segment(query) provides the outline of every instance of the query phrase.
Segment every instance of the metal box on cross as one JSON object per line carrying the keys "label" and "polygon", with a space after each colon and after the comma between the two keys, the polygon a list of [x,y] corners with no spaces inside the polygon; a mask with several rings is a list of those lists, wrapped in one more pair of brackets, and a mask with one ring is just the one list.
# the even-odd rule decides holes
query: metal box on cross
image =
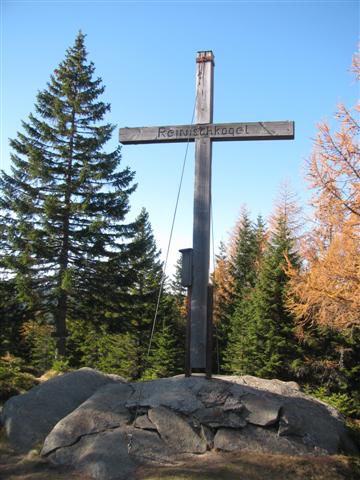
{"label": "metal box on cross", "polygon": [[180,252],[182,256],[181,257],[181,285],[184,287],[190,288],[192,286],[193,270],[193,250],[192,248],[189,248],[185,249],[181,249]]}

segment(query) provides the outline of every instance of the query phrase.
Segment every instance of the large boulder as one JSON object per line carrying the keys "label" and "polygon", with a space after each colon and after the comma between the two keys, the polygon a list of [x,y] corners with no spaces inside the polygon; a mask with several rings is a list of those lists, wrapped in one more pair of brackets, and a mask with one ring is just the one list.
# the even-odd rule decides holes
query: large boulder
{"label": "large boulder", "polygon": [[133,478],[136,468],[140,465],[155,463],[159,465],[174,464],[192,456],[194,461],[200,455],[212,450],[228,452],[252,451],[264,453],[298,455],[317,455],[337,453],[340,449],[355,448],[347,436],[343,420],[336,410],[302,393],[295,383],[256,379],[252,377],[218,377],[210,380],[194,376],[189,378],[179,377],[125,385],[108,385],[100,389],[73,412],[61,420],[46,438],[42,452],[52,463],[71,466],[100,480],[124,479]]}
{"label": "large boulder", "polygon": [[53,428],[61,419],[65,417],[96,392],[102,386],[109,383],[122,383],[126,380],[114,375],[107,375],[89,368],[83,368],[79,370],[55,377],[33,388],[27,393],[10,398],[5,404],[1,413],[1,422],[4,426],[6,433],[11,444],[18,451],[25,452],[42,443]]}
{"label": "large boulder", "polygon": [[[150,464],[168,465],[181,462],[190,458],[194,461],[206,452],[210,456],[215,452],[239,452],[243,451],[295,455],[313,455],[334,454],[342,450],[355,452],[356,448],[348,437],[342,417],[335,409],[304,394],[295,383],[257,379],[253,377],[217,377],[210,379],[198,376],[186,378],[181,376],[138,383],[123,383],[118,379],[89,370],[82,370],[73,374],[74,382],[65,379],[70,390],[80,387],[75,375],[81,378],[84,373],[100,380],[99,384],[93,383],[93,394],[89,395],[89,384],[84,381],[82,394],[67,392],[73,400],[65,409],[57,411],[58,421],[56,425],[48,423],[42,431],[52,429],[43,443],[42,455],[55,465],[67,465],[98,480],[123,480],[135,477],[135,472],[138,466]],[[24,432],[28,435],[29,428],[42,422],[43,417],[52,411],[53,389],[47,388],[50,395],[41,397],[42,407],[33,412]],[[4,417],[8,422],[8,431],[14,435],[10,419],[15,419],[14,404],[12,418],[9,414],[10,408],[6,405]],[[31,393],[24,395],[23,405],[28,405],[27,395],[35,395]],[[18,421],[17,430],[17,440],[21,432]],[[50,413],[52,423],[56,416]]]}

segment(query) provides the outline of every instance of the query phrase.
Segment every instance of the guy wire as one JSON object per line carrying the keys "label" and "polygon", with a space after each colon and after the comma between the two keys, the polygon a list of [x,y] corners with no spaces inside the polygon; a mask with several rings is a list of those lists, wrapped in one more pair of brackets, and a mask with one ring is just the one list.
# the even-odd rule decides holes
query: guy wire
{"label": "guy wire", "polygon": [[[154,317],[153,319],[151,332],[147,351],[145,359],[145,365],[147,365],[151,349],[160,303],[162,293],[166,277],[166,271],[170,249],[179,201],[187,159],[190,140],[190,133],[191,129],[189,129],[189,136],[187,141],[181,172],[179,185],[175,205],[167,248],[159,290]],[[142,379],[139,391],[138,399],[136,405],[134,421],[135,422],[138,416],[138,412],[142,395],[144,383],[145,379]],[[197,99],[198,94],[196,93],[193,110],[191,121],[191,125],[193,125],[195,116]],[[129,454],[132,446],[132,435],[129,435],[128,448],[128,452]],[[196,91],[198,93],[198,85]]]}

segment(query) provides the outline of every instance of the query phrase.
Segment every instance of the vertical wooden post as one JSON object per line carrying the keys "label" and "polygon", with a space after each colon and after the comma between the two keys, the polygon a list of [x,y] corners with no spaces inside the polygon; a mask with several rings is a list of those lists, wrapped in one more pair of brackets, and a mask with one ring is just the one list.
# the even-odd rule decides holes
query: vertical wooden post
{"label": "vertical wooden post", "polygon": [[[211,187],[212,146],[210,138],[196,138],[195,143],[195,183],[194,206],[193,247],[193,279],[191,305],[190,361],[190,370],[204,372],[206,368],[208,284],[210,248],[210,221]],[[213,78],[214,56],[211,51],[197,53],[197,72],[196,79],[197,83],[196,100],[196,124],[202,124],[213,123]]]}
{"label": "vertical wooden post", "polygon": [[190,353],[190,349],[191,327],[191,287],[187,287],[187,293],[186,314],[187,314],[186,321],[186,329],[185,350],[185,377],[187,377],[191,376]]}
{"label": "vertical wooden post", "polygon": [[211,379],[212,371],[212,344],[213,322],[213,307],[214,289],[213,285],[209,284],[208,287],[207,320],[207,341],[206,364],[206,377]]}

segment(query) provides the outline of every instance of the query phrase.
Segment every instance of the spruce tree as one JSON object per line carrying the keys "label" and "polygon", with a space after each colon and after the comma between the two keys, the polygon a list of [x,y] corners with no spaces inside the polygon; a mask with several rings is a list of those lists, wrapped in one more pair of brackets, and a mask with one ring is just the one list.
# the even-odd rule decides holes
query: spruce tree
{"label": "spruce tree", "polygon": [[247,210],[243,209],[238,225],[235,231],[234,243],[235,247],[231,260],[231,270],[233,278],[235,298],[235,304],[241,300],[248,289],[253,287],[256,281],[256,263],[259,250],[256,231]]}
{"label": "spruce tree", "polygon": [[150,379],[163,378],[174,374],[176,370],[176,351],[175,353],[176,345],[176,339],[169,327],[164,326],[160,326],[160,330],[155,335],[152,349],[151,349],[147,363],[147,367],[143,376],[144,379]]}
{"label": "spruce tree", "polygon": [[40,317],[55,322],[58,354],[65,355],[66,319],[80,315],[89,315],[89,305],[95,301],[106,301],[118,274],[112,267],[121,254],[123,240],[131,236],[131,228],[123,222],[129,207],[129,196],[134,189],[132,182],[134,174],[128,168],[118,170],[121,158],[120,149],[107,153],[102,149],[113,133],[114,125],[101,123],[111,106],[98,99],[104,91],[101,78],[94,78],[95,68],[92,62],[88,62],[84,41],[85,37],[80,31],[76,38],[74,46],[67,50],[65,58],[51,76],[46,88],[38,93],[34,112],[23,125],[23,131],[10,141],[13,152],[11,175],[2,171],[0,181],[1,194],[0,207],[6,227],[2,241],[6,246],[2,260],[3,265],[15,275],[19,298]]}
{"label": "spruce tree", "polygon": [[[157,248],[149,218],[147,211],[143,208],[135,221],[135,233],[134,238],[129,247],[129,268],[132,273],[132,281],[131,285],[127,290],[127,296],[122,309],[120,313],[121,321],[120,327],[125,328],[126,332],[132,334],[135,339],[136,360],[137,368],[136,378],[140,378],[145,368],[145,362],[149,340],[156,309],[158,296],[162,278],[162,264],[160,260],[160,252]],[[161,316],[161,309],[162,305],[160,305],[158,320]]]}
{"label": "spruce tree", "polygon": [[185,355],[186,333],[188,318],[189,302],[187,288],[182,286],[181,281],[182,260],[180,257],[175,264],[175,272],[172,279],[169,283],[166,293],[169,312],[167,316],[168,320],[164,323],[169,326],[172,326],[172,332],[176,339],[176,371],[180,370],[182,372],[184,371]]}
{"label": "spruce tree", "polygon": [[252,369],[249,373],[264,377],[275,377],[286,380],[291,379],[294,375],[292,363],[301,357],[301,349],[295,334],[294,318],[286,308],[286,290],[289,279],[286,270],[288,261],[293,267],[299,266],[299,258],[294,248],[294,241],[285,215],[279,215],[263,263],[252,299],[253,305],[253,313],[255,321],[253,335],[255,336],[254,341],[249,344],[247,354],[251,361]]}
{"label": "spruce tree", "polygon": [[226,245],[221,241],[219,248],[219,252],[216,256],[216,262],[213,275],[214,293],[213,330],[213,364],[216,368],[217,373],[220,373],[223,364],[224,356],[228,342],[228,338],[230,331],[230,321],[233,310],[234,298],[234,281],[231,271],[231,266]]}
{"label": "spruce tree", "polygon": [[175,299],[171,294],[164,292],[162,298],[159,318],[155,330],[153,340],[146,363],[146,368],[142,378],[151,379],[171,376],[184,372],[185,354],[185,331],[181,316],[177,308]]}
{"label": "spruce tree", "polygon": [[19,355],[23,353],[21,339],[21,327],[26,318],[26,310],[22,304],[16,299],[16,286],[14,280],[10,278],[6,279],[0,279],[0,350],[0,357],[8,353],[15,355]]}
{"label": "spruce tree", "polygon": [[254,289],[249,289],[246,295],[239,301],[231,318],[230,329],[229,328],[228,342],[224,357],[224,367],[225,372],[236,375],[255,374],[254,369],[254,346],[256,351],[257,336],[256,327],[256,318],[254,310]]}
{"label": "spruce tree", "polygon": [[[95,344],[105,334],[111,338],[122,338],[118,343],[117,347],[106,353],[106,369],[110,366],[128,378],[137,379],[169,375],[183,371],[185,338],[184,340],[185,327],[181,309],[181,290],[177,295],[172,292],[168,292],[167,283],[165,278],[158,306],[157,306],[161,283],[163,279],[162,266],[160,259],[160,252],[157,248],[147,211],[143,208],[134,222],[134,237],[128,244],[124,253],[125,258],[120,266],[124,271],[126,280],[125,285],[117,285],[113,290],[118,303],[114,308],[106,308],[103,313],[107,328],[106,332],[100,324],[94,331],[93,336]],[[92,340],[84,335],[77,339],[78,326],[72,330],[71,338],[77,345],[76,350],[80,344],[87,344],[89,353],[81,357],[81,362],[92,358],[91,346]],[[105,360],[101,360],[101,365],[105,365]],[[153,332],[151,346],[150,339]],[[125,358],[129,359],[124,363]],[[123,372],[127,369],[128,373]]]}
{"label": "spruce tree", "polygon": [[187,315],[187,287],[182,286],[181,282],[182,270],[182,260],[180,256],[175,265],[175,271],[172,279],[170,282],[170,288],[171,294],[174,299],[178,310],[183,319],[183,324],[186,325]]}
{"label": "spruce tree", "polygon": [[262,258],[265,240],[265,230],[264,223],[261,217],[258,217],[257,224],[254,226],[250,219],[248,212],[244,210],[240,219],[237,235],[234,243],[235,247],[232,262],[232,266],[234,289],[234,295],[227,336],[228,338],[223,361],[225,371],[231,373],[240,374],[249,373],[248,369],[252,367],[247,351],[254,342],[255,328],[254,324],[253,301],[253,294],[258,276],[259,267],[262,262]]}

